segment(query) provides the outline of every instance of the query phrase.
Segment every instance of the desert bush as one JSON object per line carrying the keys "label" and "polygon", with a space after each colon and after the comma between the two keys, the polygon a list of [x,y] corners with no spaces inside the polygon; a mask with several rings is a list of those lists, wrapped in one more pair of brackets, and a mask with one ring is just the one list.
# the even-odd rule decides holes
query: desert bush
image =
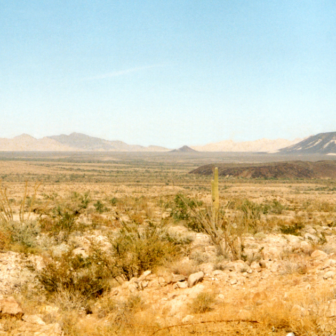
{"label": "desert bush", "polygon": [[167,232],[164,227],[151,224],[144,227],[140,227],[134,224],[124,224],[116,237],[110,239],[112,244],[112,254],[116,260],[117,266],[122,274],[128,279],[138,276],[144,271],[150,269],[152,270],[161,265],[165,262],[176,259],[182,252],[184,245],[188,243],[187,241],[182,241],[170,236]]}
{"label": "desert bush", "polygon": [[192,209],[193,216],[198,223],[201,232],[203,232],[209,235],[213,243],[218,249],[219,254],[226,257],[229,257],[234,260],[242,260],[244,253],[244,234],[248,231],[248,227],[246,223],[246,218],[243,212],[237,212],[232,215],[227,215],[224,208],[220,208],[214,220],[211,207],[204,210],[196,209]]}
{"label": "desert bush", "polygon": [[99,200],[97,200],[95,204],[94,202],[94,206],[97,212],[101,214],[102,213],[108,211],[107,207]]}
{"label": "desert bush", "polygon": [[109,201],[109,203],[113,206],[115,206],[117,204],[118,200],[116,197],[112,197]]}
{"label": "desert bush", "polygon": [[6,226],[11,238],[11,242],[22,247],[24,249],[35,248],[37,245],[37,237],[41,231],[39,226],[36,221],[30,221],[22,223],[13,221],[6,224]]}
{"label": "desert bush", "polygon": [[46,260],[46,265],[42,270],[37,272],[37,278],[44,289],[48,297],[61,302],[72,302],[77,308],[84,305],[91,298],[100,296],[109,288],[111,279],[118,274],[111,266],[112,261],[102,256],[101,251],[94,251],[88,258],[84,258],[80,255],[73,255],[71,250],[61,256],[63,257]]}
{"label": "desert bush", "polygon": [[296,235],[297,236],[301,235],[301,231],[305,226],[303,222],[297,219],[295,219],[288,223],[286,223],[280,224],[279,227],[280,231],[284,234]]}
{"label": "desert bush", "polygon": [[44,210],[40,213],[39,222],[41,226],[42,232],[52,235],[56,238],[63,241],[67,241],[71,233],[79,229],[79,225],[77,222],[78,217],[84,212],[87,206],[87,201],[83,201],[83,197],[78,197],[69,202],[59,200],[56,205],[50,208]]}
{"label": "desert bush", "polygon": [[215,303],[215,298],[214,294],[206,292],[201,292],[194,298],[190,304],[190,309],[192,313],[197,313],[195,314],[201,313],[205,313],[211,311],[214,303]]}
{"label": "desert bush", "polygon": [[185,221],[187,227],[196,232],[201,232],[201,228],[199,225],[199,223],[193,214],[193,210],[202,205],[203,205],[203,202],[191,199],[181,194],[177,194],[174,199],[174,203],[170,205],[172,208],[171,215],[173,219],[177,222],[182,220]]}

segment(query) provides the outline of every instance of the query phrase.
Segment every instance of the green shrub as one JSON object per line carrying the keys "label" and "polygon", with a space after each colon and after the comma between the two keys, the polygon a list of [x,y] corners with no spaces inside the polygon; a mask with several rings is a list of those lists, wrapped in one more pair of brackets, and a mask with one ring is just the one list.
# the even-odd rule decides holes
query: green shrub
{"label": "green shrub", "polygon": [[102,213],[108,210],[104,204],[99,200],[98,199],[96,203],[94,203],[94,206],[97,212],[101,214]]}
{"label": "green shrub", "polygon": [[171,215],[176,222],[182,220],[186,221],[186,226],[192,230],[196,232],[201,232],[201,228],[198,221],[193,214],[193,210],[202,205],[204,205],[202,201],[193,200],[181,194],[177,194],[174,199],[174,203],[173,203]]}

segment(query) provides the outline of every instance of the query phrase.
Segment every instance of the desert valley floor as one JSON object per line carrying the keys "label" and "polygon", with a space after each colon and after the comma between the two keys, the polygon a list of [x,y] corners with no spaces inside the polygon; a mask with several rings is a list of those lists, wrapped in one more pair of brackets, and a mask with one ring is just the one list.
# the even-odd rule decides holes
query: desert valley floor
{"label": "desert valley floor", "polygon": [[247,335],[334,335],[336,331],[336,179],[256,179],[219,176],[220,212],[220,243],[208,226],[211,198],[211,175],[189,174],[193,170],[205,164],[273,162],[299,160],[309,161],[332,160],[332,156],[308,156],[298,157],[279,155],[220,153],[0,153],[0,175],[2,182],[0,193],[1,220],[0,237],[0,335]]}

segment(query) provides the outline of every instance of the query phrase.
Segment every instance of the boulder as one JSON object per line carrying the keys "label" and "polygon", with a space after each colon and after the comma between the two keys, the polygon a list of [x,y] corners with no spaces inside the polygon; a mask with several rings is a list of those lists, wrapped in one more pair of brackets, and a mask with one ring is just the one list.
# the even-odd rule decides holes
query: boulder
{"label": "boulder", "polygon": [[189,276],[188,281],[188,286],[191,287],[192,287],[197,283],[203,280],[204,276],[204,274],[201,270],[200,272],[194,273]]}

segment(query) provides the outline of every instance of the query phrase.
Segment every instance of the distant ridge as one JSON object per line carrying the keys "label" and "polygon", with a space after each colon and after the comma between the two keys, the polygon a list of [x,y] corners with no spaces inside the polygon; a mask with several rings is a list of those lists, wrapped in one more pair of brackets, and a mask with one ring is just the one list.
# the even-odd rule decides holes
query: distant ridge
{"label": "distant ridge", "polygon": [[258,139],[260,140],[250,141],[236,142],[232,140],[225,140],[220,142],[212,143],[207,144],[202,146],[192,146],[190,147],[198,151],[213,152],[277,152],[279,149],[296,144],[303,139],[288,140],[284,139],[274,139],[276,140],[268,139]]}
{"label": "distant ridge", "polygon": [[182,147],[178,149],[175,149],[169,152],[182,153],[186,153],[197,152],[197,151],[185,145],[185,146]]}
{"label": "distant ridge", "polygon": [[192,174],[209,175],[213,174],[213,167],[217,165],[220,176],[240,178],[251,179],[293,179],[336,178],[336,161],[330,160],[325,160],[316,162],[302,161],[276,162],[270,163],[239,164],[211,164],[202,166],[190,172]]}
{"label": "distant ridge", "polygon": [[62,152],[67,151],[111,151],[141,152],[151,151],[160,152],[169,151],[166,148],[157,146],[148,146],[148,147],[137,145],[129,145],[121,141],[111,141],[98,138],[79,133],[72,133],[69,135],[59,135],[46,137],[38,139],[26,134],[22,134],[11,139],[0,138],[0,151],[58,151]]}
{"label": "distant ridge", "polygon": [[281,149],[279,152],[283,154],[317,154],[336,155],[336,132],[329,132],[327,133],[320,133],[316,135],[311,136],[304,140],[298,143],[288,147]]}

